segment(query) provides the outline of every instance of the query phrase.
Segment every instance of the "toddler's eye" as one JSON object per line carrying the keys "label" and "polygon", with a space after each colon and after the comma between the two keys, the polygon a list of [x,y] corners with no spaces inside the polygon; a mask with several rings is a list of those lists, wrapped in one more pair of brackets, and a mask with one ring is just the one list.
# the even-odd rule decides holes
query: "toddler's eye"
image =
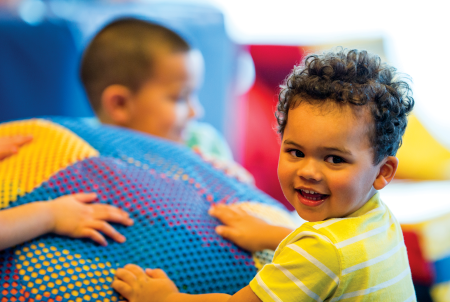
{"label": "toddler's eye", "polygon": [[342,157],[336,156],[330,155],[332,156],[328,156],[325,160],[325,161],[333,164],[337,164],[344,163],[345,161]]}
{"label": "toddler's eye", "polygon": [[186,101],[186,97],[185,99],[184,96],[173,96],[169,99],[175,103],[179,103],[184,102]]}
{"label": "toddler's eye", "polygon": [[302,153],[300,150],[292,149],[294,150],[289,150],[289,153],[294,157],[304,157],[303,151]]}

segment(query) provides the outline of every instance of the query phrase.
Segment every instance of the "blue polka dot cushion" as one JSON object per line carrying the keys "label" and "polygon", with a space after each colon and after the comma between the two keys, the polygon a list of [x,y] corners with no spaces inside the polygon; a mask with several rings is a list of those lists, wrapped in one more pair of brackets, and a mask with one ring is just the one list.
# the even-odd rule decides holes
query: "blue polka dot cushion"
{"label": "blue polka dot cushion", "polygon": [[23,147],[18,154],[0,162],[0,210],[42,200],[50,200],[64,195],[81,192],[97,192],[98,202],[113,205],[128,211],[136,223],[130,227],[114,225],[127,239],[126,243],[120,244],[108,239],[108,246],[104,247],[85,239],[75,239],[49,234],[0,252],[0,301],[119,301],[119,296],[110,286],[116,269],[130,263],[134,263],[144,268],[163,268],[182,292],[194,294],[217,292],[232,294],[248,284],[262,265],[271,260],[271,253],[265,250],[252,255],[218,236],[214,230],[219,222],[206,213],[213,203],[238,203],[246,210],[277,224],[295,226],[288,212],[277,202],[255,188],[229,177],[209,164],[189,149],[146,135],[123,129],[99,125],[93,125],[81,119],[65,118],[49,118],[11,122],[0,125],[0,136],[33,134],[33,142]]}

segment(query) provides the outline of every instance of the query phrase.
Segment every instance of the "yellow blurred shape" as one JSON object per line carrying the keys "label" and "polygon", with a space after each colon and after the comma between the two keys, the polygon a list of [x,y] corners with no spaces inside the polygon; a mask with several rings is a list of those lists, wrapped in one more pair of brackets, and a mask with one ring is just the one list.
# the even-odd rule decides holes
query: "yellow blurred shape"
{"label": "yellow blurred shape", "polygon": [[33,141],[25,146],[21,147],[18,153],[0,162],[0,205],[0,209],[7,207],[9,203],[17,200],[18,196],[22,196],[30,192],[47,180],[60,170],[81,160],[99,155],[98,151],[93,148],[86,142],[72,132],[58,125],[48,121],[40,119],[27,120],[7,123],[0,125],[0,137],[19,135],[33,135]]}
{"label": "yellow blurred shape", "polygon": [[435,139],[432,136],[420,122],[415,115],[410,115],[408,125],[403,140],[403,144],[397,154],[399,161],[399,166],[396,174],[396,178],[422,180],[441,180],[450,179],[450,150],[447,149]]}

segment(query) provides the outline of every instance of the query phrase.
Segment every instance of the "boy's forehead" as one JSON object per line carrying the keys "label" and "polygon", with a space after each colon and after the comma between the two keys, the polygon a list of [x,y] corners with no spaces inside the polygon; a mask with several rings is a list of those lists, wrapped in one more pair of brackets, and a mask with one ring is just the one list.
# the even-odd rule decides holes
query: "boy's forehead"
{"label": "boy's forehead", "polygon": [[296,134],[309,133],[314,134],[327,139],[335,141],[342,141],[346,139],[351,140],[361,140],[368,142],[370,133],[373,129],[373,122],[369,108],[355,106],[347,104],[338,104],[334,101],[322,102],[318,104],[313,102],[301,101],[296,107],[289,110],[285,134],[296,136]]}
{"label": "boy's forehead", "polygon": [[360,126],[365,126],[369,127],[373,124],[373,120],[372,115],[368,106],[359,106],[346,103],[339,103],[333,100],[318,101],[310,100],[306,101],[300,99],[295,107],[290,109],[288,114],[294,109],[300,107],[299,112],[304,112],[307,114],[312,114],[319,117],[323,117],[325,119],[339,119],[351,121],[356,124]]}
{"label": "boy's forehead", "polygon": [[166,52],[159,52],[153,56],[152,65],[151,79],[161,82],[176,81],[183,81],[188,80],[190,76],[188,60],[188,54],[185,52],[178,52],[174,53]]}

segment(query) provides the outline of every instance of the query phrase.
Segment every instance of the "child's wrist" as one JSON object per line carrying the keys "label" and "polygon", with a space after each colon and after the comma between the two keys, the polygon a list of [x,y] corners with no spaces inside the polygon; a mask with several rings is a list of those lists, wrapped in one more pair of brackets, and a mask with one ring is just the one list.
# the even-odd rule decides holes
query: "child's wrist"
{"label": "child's wrist", "polygon": [[37,211],[42,220],[42,224],[47,234],[48,233],[54,232],[56,223],[56,211],[54,206],[52,202],[46,201],[39,201],[35,203],[35,204],[37,208]]}
{"label": "child's wrist", "polygon": [[178,291],[177,293],[173,293],[168,295],[168,296],[165,297],[164,302],[171,302],[182,301],[183,299],[180,300],[180,294]]}

